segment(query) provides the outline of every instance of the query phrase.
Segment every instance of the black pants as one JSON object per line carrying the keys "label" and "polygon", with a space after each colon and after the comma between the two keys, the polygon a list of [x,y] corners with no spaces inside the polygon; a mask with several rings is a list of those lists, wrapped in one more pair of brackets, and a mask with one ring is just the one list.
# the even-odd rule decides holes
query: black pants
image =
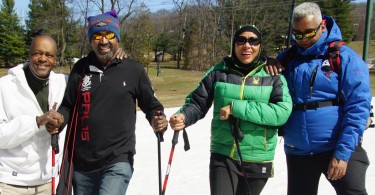
{"label": "black pants", "polygon": [[[286,154],[288,173],[288,195],[317,195],[318,188],[320,177],[322,173],[327,177],[327,172],[330,160],[331,160],[333,152],[328,152],[311,156],[302,156]],[[328,180],[334,188],[337,194],[338,195],[367,195],[365,185],[366,171],[369,165],[369,160],[366,152],[361,146],[357,146],[355,151],[352,154],[349,160],[345,176],[338,180]]]}
{"label": "black pants", "polygon": [[[229,167],[217,166],[212,166],[212,162],[210,165],[210,171],[209,175],[210,179],[210,183],[211,195],[247,195],[246,182],[243,176],[233,171]],[[249,182],[250,190],[252,195],[259,195],[267,182],[268,178],[247,178],[248,184]]]}

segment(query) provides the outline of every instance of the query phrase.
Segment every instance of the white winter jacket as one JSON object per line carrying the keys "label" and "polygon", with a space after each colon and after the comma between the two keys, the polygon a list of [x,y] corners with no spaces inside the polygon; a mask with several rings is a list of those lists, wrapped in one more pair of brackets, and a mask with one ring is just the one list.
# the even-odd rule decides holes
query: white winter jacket
{"label": "white winter jacket", "polygon": [[[52,171],[52,159],[51,136],[46,130],[45,126],[38,127],[36,121],[36,116],[42,115],[43,113],[34,94],[28,85],[24,72],[22,68],[30,63],[25,63],[10,69],[7,75],[0,78],[0,182],[10,184],[24,186],[31,186],[45,184],[51,181]],[[66,86],[66,76],[62,74],[57,74],[52,71],[49,77],[49,91],[48,102],[51,108],[56,101],[58,109],[62,100]],[[61,161],[65,135],[65,129],[59,134],[59,141],[60,153],[54,158],[58,161],[54,167],[58,167]]]}

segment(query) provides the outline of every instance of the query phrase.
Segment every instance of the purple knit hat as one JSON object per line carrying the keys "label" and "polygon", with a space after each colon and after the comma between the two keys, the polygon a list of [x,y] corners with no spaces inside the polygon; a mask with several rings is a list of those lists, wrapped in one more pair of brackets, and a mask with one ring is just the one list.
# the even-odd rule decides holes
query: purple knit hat
{"label": "purple knit hat", "polygon": [[98,32],[99,31],[106,31],[113,32],[116,36],[119,41],[120,41],[120,29],[119,22],[117,14],[115,10],[111,10],[111,11],[101,14],[95,16],[91,16],[87,18],[89,24],[88,29],[88,36],[89,40],[91,40],[94,33]]}

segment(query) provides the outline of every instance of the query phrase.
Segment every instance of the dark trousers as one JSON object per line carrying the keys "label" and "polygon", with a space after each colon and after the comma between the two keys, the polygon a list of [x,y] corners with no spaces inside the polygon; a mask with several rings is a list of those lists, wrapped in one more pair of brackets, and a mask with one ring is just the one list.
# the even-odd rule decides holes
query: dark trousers
{"label": "dark trousers", "polygon": [[[330,160],[331,160],[333,152],[327,152],[325,153],[309,156],[302,156],[286,154],[288,174],[288,195],[317,195],[318,188],[320,177],[322,173],[327,177],[327,172]],[[361,146],[357,146],[355,150],[352,154],[349,160],[345,176],[338,180],[328,180],[334,188],[337,194],[338,195],[367,195],[365,184],[366,172],[369,165],[369,160],[366,152]]]}
{"label": "dark trousers", "polygon": [[[243,176],[236,173],[230,170],[229,168],[220,166],[210,166],[210,171],[209,175],[210,179],[210,183],[211,195],[247,195],[246,182]],[[250,190],[252,195],[259,195],[267,182],[268,178],[247,178],[248,184],[249,182]]]}

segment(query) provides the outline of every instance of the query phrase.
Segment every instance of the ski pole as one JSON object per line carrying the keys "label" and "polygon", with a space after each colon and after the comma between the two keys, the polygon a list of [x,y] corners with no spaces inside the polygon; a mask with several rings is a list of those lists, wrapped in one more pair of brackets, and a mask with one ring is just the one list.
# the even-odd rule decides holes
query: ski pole
{"label": "ski pole", "polygon": [[162,194],[163,195],[165,194],[166,189],[169,175],[172,162],[175,146],[178,143],[179,131],[175,131],[173,136],[172,143],[172,147],[170,153],[167,169],[163,185]]}
{"label": "ski pole", "polygon": [[[164,140],[163,135],[163,133],[159,132],[157,133],[156,134],[157,138],[158,152],[158,170],[159,186],[159,195],[163,194],[162,193],[162,185],[161,162],[161,142],[165,141]],[[156,114],[156,116],[161,116],[163,114],[162,111],[157,111]]]}
{"label": "ski pole", "polygon": [[240,149],[238,140],[240,139],[242,140],[244,135],[243,134],[243,133],[239,127],[238,124],[237,119],[231,115],[230,114],[228,121],[229,119],[229,121],[233,136],[234,136],[235,144],[239,159],[242,175],[245,180],[246,186],[246,190],[248,195],[251,195],[250,187],[245,173],[245,169],[243,163],[242,155]]}
{"label": "ski pole", "polygon": [[[51,185],[52,195],[55,195],[55,176],[56,172],[55,165],[55,154],[59,152],[58,149],[58,138],[57,134],[53,134],[55,135],[51,135],[51,139],[52,155],[52,172]],[[52,108],[55,112],[56,110],[57,103],[55,102]]]}

